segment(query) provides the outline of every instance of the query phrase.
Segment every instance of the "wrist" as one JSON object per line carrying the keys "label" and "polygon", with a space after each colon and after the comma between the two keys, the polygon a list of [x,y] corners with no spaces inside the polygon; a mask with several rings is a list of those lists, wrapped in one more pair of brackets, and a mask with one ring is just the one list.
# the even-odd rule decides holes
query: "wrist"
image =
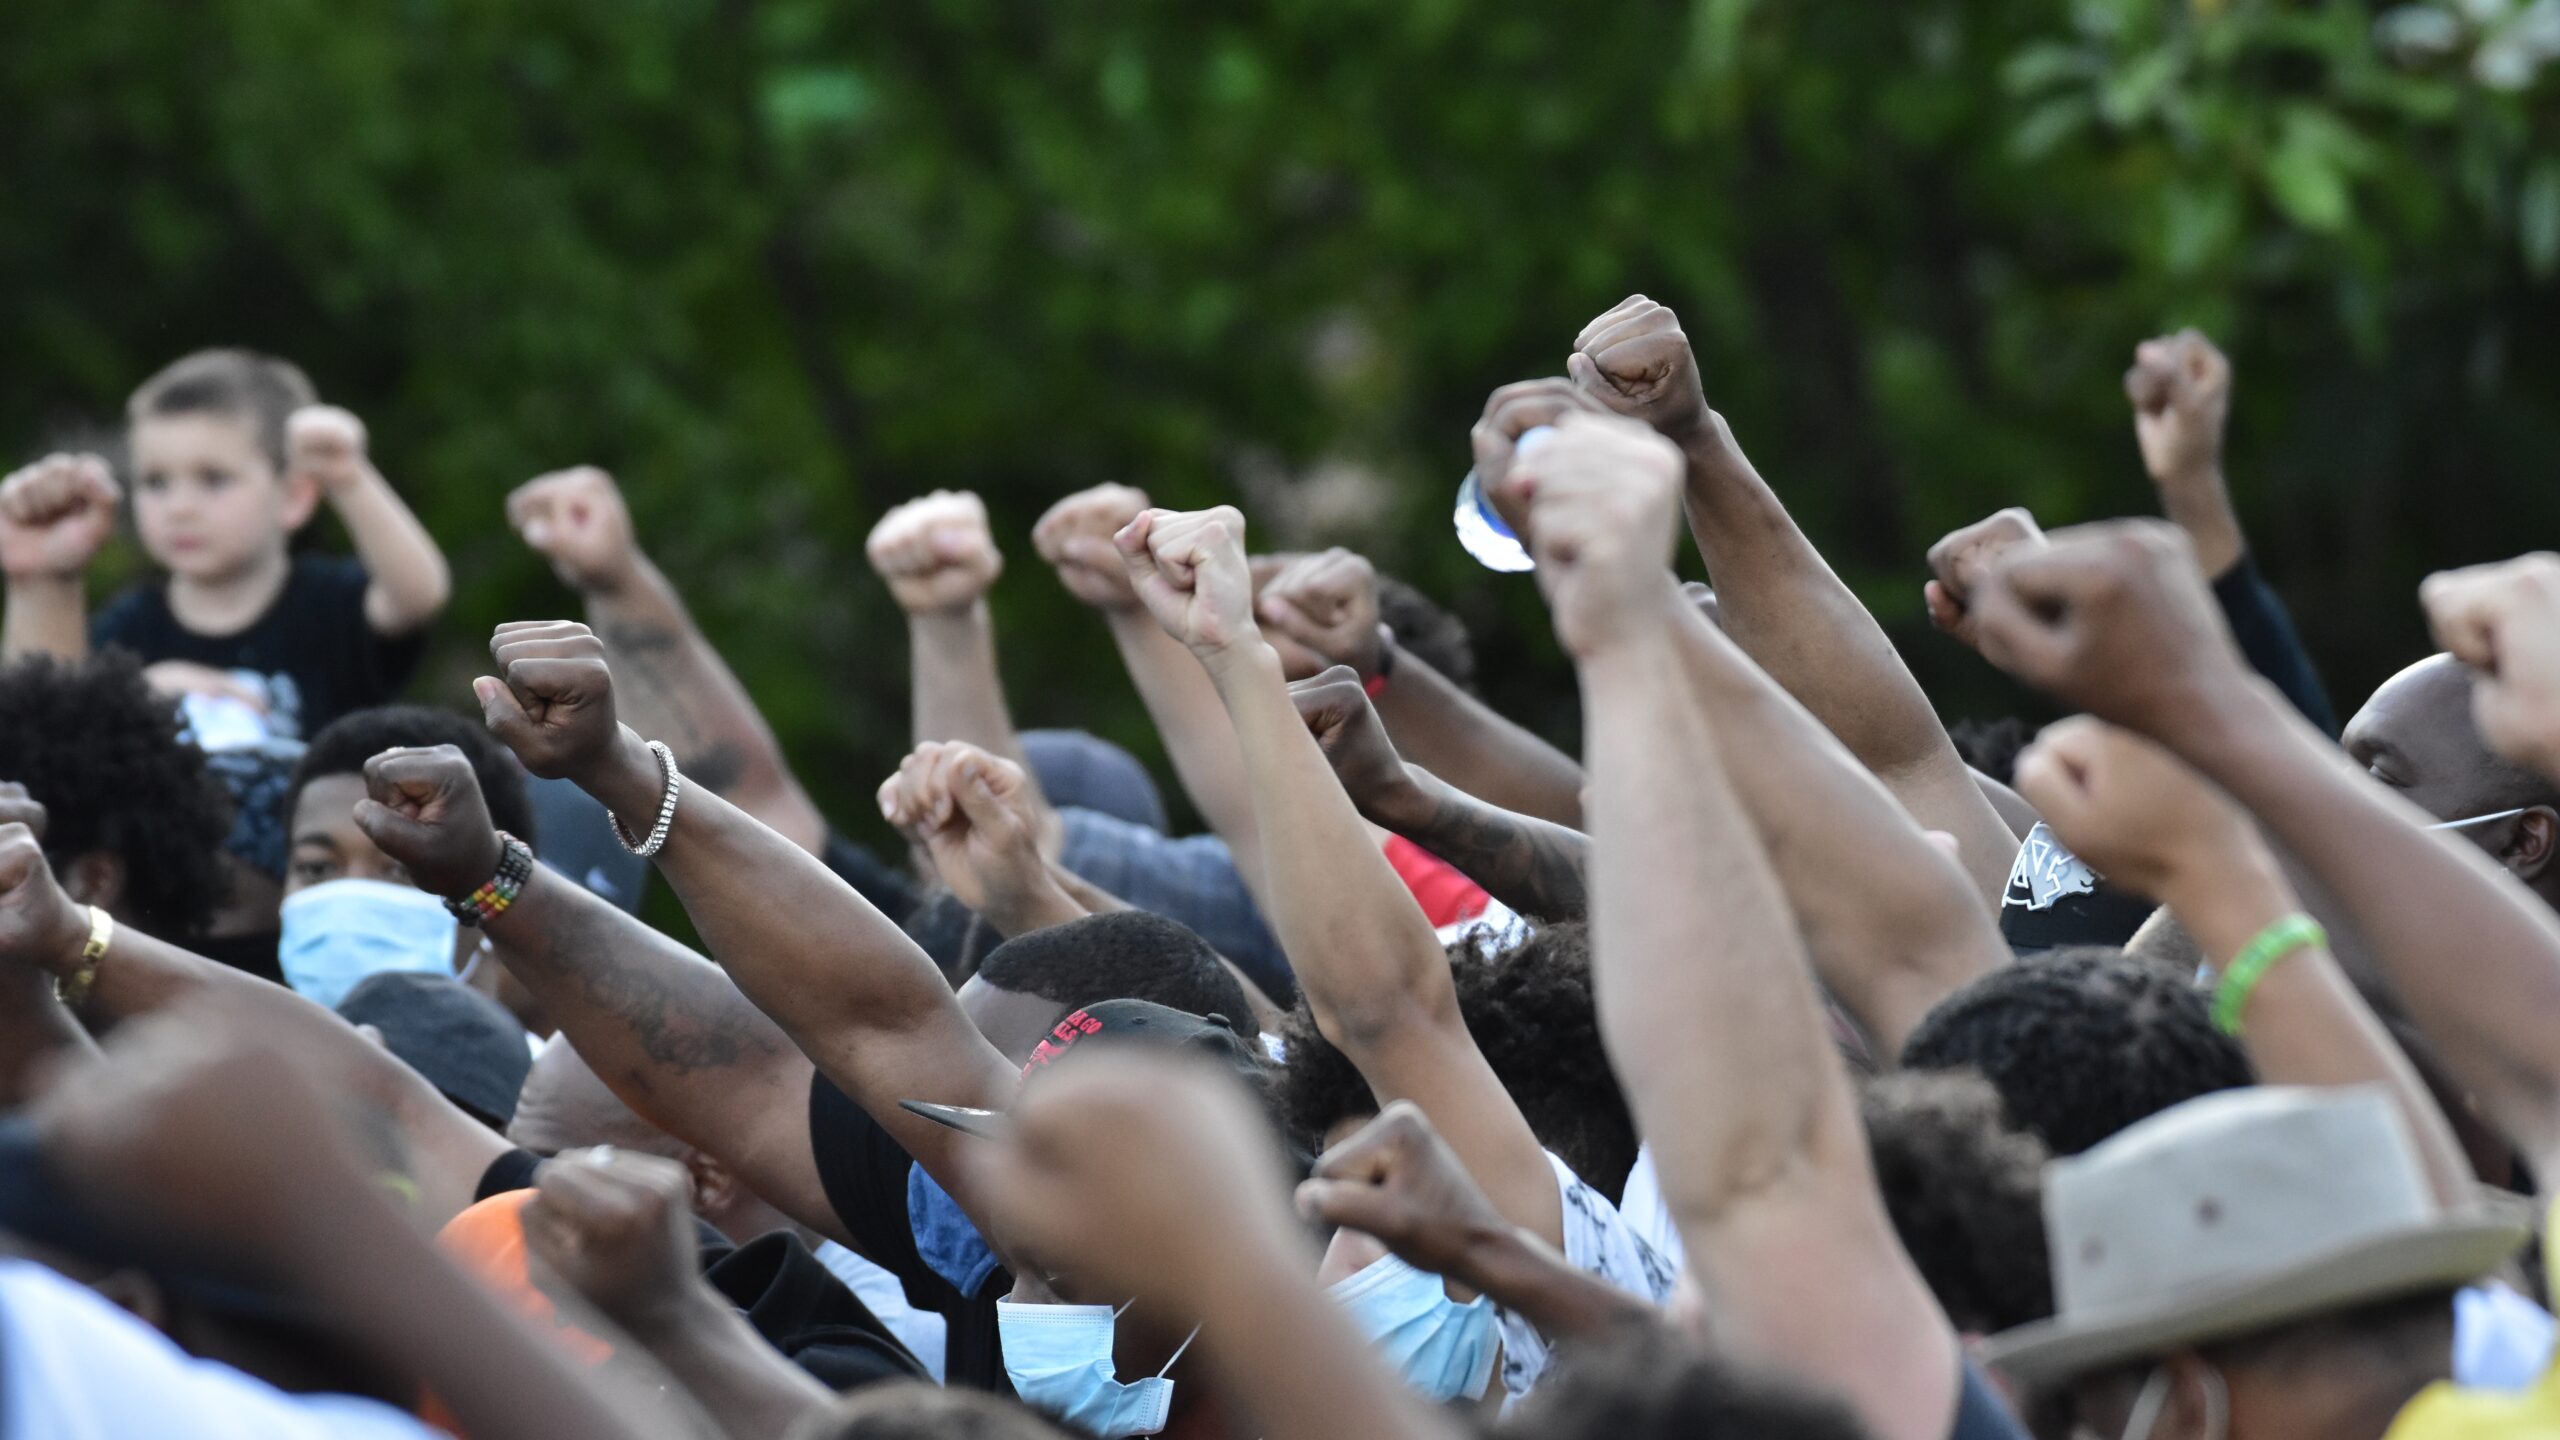
{"label": "wrist", "polygon": [[24,598],[50,599],[59,596],[76,596],[82,593],[88,560],[84,559],[78,566],[62,569],[11,570],[5,574],[6,583],[11,592]]}
{"label": "wrist", "polygon": [[1681,450],[1685,460],[1687,481],[1692,489],[1750,477],[1751,469],[1723,416],[1710,408],[1699,423],[1686,434],[1670,436]]}
{"label": "wrist", "polygon": [[2164,885],[2161,899],[2213,964],[2220,966],[2270,923],[2301,908],[2270,852],[2254,835],[2244,834],[2225,844],[2191,847],[2195,858]]}
{"label": "wrist", "polygon": [[922,636],[945,636],[957,631],[969,631],[986,626],[990,615],[982,594],[953,605],[917,608],[906,611],[911,634]]}
{"label": "wrist", "polygon": [[731,1312],[718,1295],[696,1277],[684,1277],[672,1294],[641,1297],[638,1303],[617,1305],[609,1309],[599,1305],[609,1319],[646,1348],[655,1351],[668,1344],[715,1335]]}
{"label": "wrist", "polygon": [[645,835],[653,829],[665,792],[665,778],[656,757],[643,738],[627,724],[618,724],[615,738],[596,759],[571,778],[583,789],[612,812],[628,832]]}
{"label": "wrist", "polygon": [[1470,1216],[1464,1226],[1460,1242],[1444,1275],[1482,1294],[1501,1289],[1505,1269],[1521,1255],[1524,1232],[1493,1214]]}
{"label": "wrist", "polygon": [[582,597],[591,602],[614,602],[649,593],[671,593],[671,589],[652,561],[635,546],[619,563],[580,577],[577,587]]}
{"label": "wrist", "polygon": [[1243,638],[1216,646],[1193,646],[1192,652],[1222,691],[1232,684],[1257,678],[1266,674],[1273,680],[1284,680],[1278,652],[1254,631]]}
{"label": "wrist", "polygon": [[1625,601],[1595,629],[1596,633],[1568,646],[1578,667],[1588,674],[1594,667],[1613,668],[1626,664],[1660,664],[1666,654],[1676,654],[1678,630],[1688,604],[1671,572],[1665,568],[1649,597]]}
{"label": "wrist", "polygon": [[1374,823],[1400,835],[1408,836],[1428,826],[1441,782],[1413,762],[1400,762],[1386,781],[1354,797],[1361,814]]}

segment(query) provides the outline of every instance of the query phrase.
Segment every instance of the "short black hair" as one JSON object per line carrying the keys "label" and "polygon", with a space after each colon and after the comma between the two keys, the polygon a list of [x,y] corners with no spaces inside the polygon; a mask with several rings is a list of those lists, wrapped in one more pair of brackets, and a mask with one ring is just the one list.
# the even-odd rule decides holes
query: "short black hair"
{"label": "short black hair", "polygon": [[150,690],[132,653],[112,648],[80,663],[33,655],[0,670],[0,780],[19,782],[49,815],[42,848],[57,874],[83,854],[104,853],[120,860],[125,875],[121,912],[139,928],[174,941],[198,939],[229,891],[221,853],[231,822],[231,803],[197,747],[183,741],[176,706]]}
{"label": "short black hair", "polygon": [[289,826],[304,788],[315,779],[346,774],[361,775],[368,760],[388,749],[452,744],[471,764],[493,823],[539,851],[535,819],[522,772],[515,758],[477,721],[441,708],[404,704],[368,708],[345,714],[313,736],[292,778],[282,809]]}
{"label": "short black hair", "polygon": [[2032,1136],[2008,1126],[2000,1094],[1977,1074],[1900,1071],[1870,1080],[1862,1089],[1861,1108],[1876,1180],[1899,1239],[1952,1323],[1963,1333],[1989,1334],[2049,1317],[2055,1308],[2040,1191],[2046,1148]]}
{"label": "short black hair", "polygon": [[1957,721],[1949,729],[1948,734],[1960,757],[1969,767],[2004,785],[2013,783],[2016,758],[2033,738],[2033,730],[2024,720],[2014,716],[2006,716],[1986,721],[1969,718]]}
{"label": "short black hair", "polygon": [[2011,1122],[2040,1138],[2055,1155],[2075,1155],[2143,1119],[2197,1096],[2254,1083],[2252,1067],[2237,1041],[2213,1027],[2204,998],[2186,981],[2125,957],[2117,947],[2058,948],[1992,971],[1946,998],[1924,1018],[1904,1046],[1902,1065],[1911,1070],[1978,1070],[2000,1093]]}
{"label": "short black hair", "polygon": [[[1450,950],[1462,1019],[1542,1145],[1613,1202],[1620,1199],[1639,1144],[1622,1090],[1601,1043],[1591,979],[1588,929],[1580,921],[1540,927],[1508,946],[1478,930]],[[1322,1150],[1326,1132],[1341,1121],[1376,1114],[1377,1100],[1358,1070],[1322,1035],[1303,996],[1280,1030],[1285,1052],[1273,1100],[1293,1143],[1314,1154]]]}
{"label": "short black hair", "polygon": [[1397,649],[1410,653],[1463,690],[1473,691],[1476,663],[1470,632],[1461,620],[1408,583],[1381,572],[1375,576],[1380,619],[1393,632]]}
{"label": "short black hair", "polygon": [[1145,911],[1099,913],[1016,936],[990,950],[975,974],[989,985],[1054,1001],[1065,1010],[1116,999],[1144,1000],[1200,1016],[1219,1015],[1245,1034],[1253,1032],[1253,1010],[1243,988],[1205,939],[1177,921]]}
{"label": "short black hair", "polygon": [[317,393],[304,372],[287,360],[246,349],[223,348],[195,351],[169,364],[138,387],[127,403],[129,422],[157,416],[193,413],[220,414],[246,422],[281,476],[287,465],[287,421],[294,410],[317,403]]}
{"label": "short black hair", "polygon": [[1841,1397],[1805,1386],[1779,1373],[1714,1353],[1660,1325],[1642,1325],[1565,1346],[1559,1366],[1493,1434],[1500,1436],[1536,1436],[1543,1440],[1868,1440],[1870,1433]]}
{"label": "short black hair", "polygon": [[793,1440],[1065,1440],[1069,1433],[1014,1399],[958,1387],[947,1388],[921,1380],[898,1380],[866,1385],[837,1399],[831,1409],[808,1420],[791,1432]]}

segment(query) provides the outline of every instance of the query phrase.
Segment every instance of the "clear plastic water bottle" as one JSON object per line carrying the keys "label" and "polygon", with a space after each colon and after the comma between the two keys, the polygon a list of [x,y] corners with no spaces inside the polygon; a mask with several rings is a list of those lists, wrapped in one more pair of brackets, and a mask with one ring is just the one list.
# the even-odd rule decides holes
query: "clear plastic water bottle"
{"label": "clear plastic water bottle", "polygon": [[[1461,483],[1453,516],[1454,529],[1462,546],[1482,565],[1497,572],[1516,573],[1534,570],[1534,560],[1516,534],[1493,507],[1475,471],[1470,469]],[[1553,435],[1553,426],[1534,426],[1521,434],[1515,444],[1515,457],[1524,456]]]}

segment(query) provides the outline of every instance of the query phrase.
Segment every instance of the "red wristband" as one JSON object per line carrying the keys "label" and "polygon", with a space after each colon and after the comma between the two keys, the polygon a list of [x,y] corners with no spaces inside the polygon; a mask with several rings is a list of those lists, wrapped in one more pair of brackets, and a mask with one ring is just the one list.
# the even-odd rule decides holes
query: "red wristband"
{"label": "red wristband", "polygon": [[1369,698],[1374,700],[1382,695],[1388,687],[1389,679],[1385,671],[1367,677],[1364,683],[1364,691]]}

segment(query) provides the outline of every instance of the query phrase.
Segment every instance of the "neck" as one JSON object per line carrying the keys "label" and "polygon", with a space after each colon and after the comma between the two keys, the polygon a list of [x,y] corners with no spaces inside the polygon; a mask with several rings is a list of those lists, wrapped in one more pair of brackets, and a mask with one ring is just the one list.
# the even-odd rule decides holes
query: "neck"
{"label": "neck", "polygon": [[172,574],[166,593],[171,612],[183,627],[195,633],[218,636],[234,634],[252,624],[277,600],[290,576],[290,558],[279,545],[265,551],[236,570],[222,575],[198,577]]}

